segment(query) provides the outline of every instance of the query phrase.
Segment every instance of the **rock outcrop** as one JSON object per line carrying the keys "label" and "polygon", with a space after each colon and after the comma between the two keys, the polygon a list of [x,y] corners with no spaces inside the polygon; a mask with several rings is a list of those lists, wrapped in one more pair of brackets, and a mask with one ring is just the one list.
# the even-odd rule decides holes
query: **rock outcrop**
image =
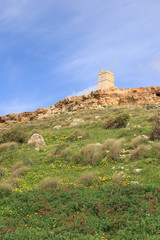
{"label": "rock outcrop", "polygon": [[119,107],[133,105],[144,105],[151,104],[156,105],[160,104],[160,87],[158,86],[156,87],[138,88],[124,89],[120,89],[115,87],[105,90],[99,90],[91,92],[91,93],[80,96],[74,97],[69,97],[56,103],[54,106],[50,107],[42,108],[32,112],[26,112],[18,114],[9,114],[4,116],[0,116],[0,124],[10,123],[15,122],[23,122],[30,121],[43,118],[45,117],[56,116],[62,112],[75,111],[81,109],[85,109],[95,107],[101,108],[103,106],[114,106]]}

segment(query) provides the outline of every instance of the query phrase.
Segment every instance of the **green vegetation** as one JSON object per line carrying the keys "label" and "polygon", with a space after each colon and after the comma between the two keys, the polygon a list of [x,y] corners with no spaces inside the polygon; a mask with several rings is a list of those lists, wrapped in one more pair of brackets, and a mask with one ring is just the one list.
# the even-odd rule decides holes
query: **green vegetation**
{"label": "green vegetation", "polygon": [[[160,183],[160,153],[159,130],[159,115],[154,108],[143,107],[134,109],[114,108],[80,110],[71,114],[63,113],[58,116],[24,123],[16,123],[1,127],[0,148],[0,239],[76,239],[154,239],[158,239],[160,232],[160,191],[159,187]],[[44,138],[46,145],[42,147],[28,146],[27,141],[33,133],[40,133]],[[84,118],[85,124],[73,127],[69,124],[76,118]],[[53,129],[57,125],[61,125],[61,129]],[[110,116],[112,116],[114,124],[112,126]]]}

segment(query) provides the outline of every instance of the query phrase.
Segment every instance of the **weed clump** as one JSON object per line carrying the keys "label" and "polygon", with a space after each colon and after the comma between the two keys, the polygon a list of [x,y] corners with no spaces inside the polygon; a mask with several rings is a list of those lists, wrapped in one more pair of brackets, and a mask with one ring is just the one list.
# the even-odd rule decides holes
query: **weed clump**
{"label": "weed clump", "polygon": [[135,149],[131,152],[131,154],[130,159],[133,160],[140,160],[144,158],[147,154],[149,150],[149,149],[146,145],[142,144],[140,145]]}
{"label": "weed clump", "polygon": [[114,140],[111,147],[107,157],[108,157],[108,159],[115,161],[117,161],[120,155],[120,153],[125,142],[125,138],[122,138],[118,140]]}
{"label": "weed clump", "polygon": [[28,169],[27,167],[21,167],[19,168],[12,172],[12,173],[10,177],[15,178],[19,177],[24,174],[25,174]]}
{"label": "weed clump", "polygon": [[8,143],[4,143],[0,144],[0,152],[8,151],[13,150],[18,148],[18,144],[15,142],[6,142]]}
{"label": "weed clump", "polygon": [[138,137],[133,138],[131,142],[131,146],[133,150],[134,149],[138,147],[143,141],[143,138],[140,136],[136,136]]}
{"label": "weed clump", "polygon": [[82,157],[82,163],[85,165],[90,165],[94,166],[97,165],[100,158],[102,154],[101,155],[101,151],[100,148],[96,146],[93,144],[89,144],[87,145],[83,147],[82,147],[81,151]]}
{"label": "weed clump", "polygon": [[123,173],[119,172],[121,173],[114,173],[112,176],[112,180],[110,181],[114,184],[118,184],[122,182],[123,180]]}
{"label": "weed clump", "polygon": [[15,142],[19,143],[21,144],[26,142],[26,136],[23,130],[24,129],[16,128],[18,127],[9,129],[2,134],[0,139],[0,143]]}
{"label": "weed clump", "polygon": [[151,134],[150,139],[154,141],[155,140],[159,140],[160,138],[160,111],[159,111],[155,114],[153,128]]}
{"label": "weed clump", "polygon": [[61,154],[61,152],[67,147],[63,144],[59,145],[58,145],[55,150],[55,153],[54,153],[56,156]]}
{"label": "weed clump", "polygon": [[110,150],[110,149],[115,141],[115,139],[107,139],[102,146],[102,149],[103,151]]}
{"label": "weed clump", "polygon": [[113,116],[107,119],[104,124],[104,128],[107,129],[113,129],[120,128],[124,128],[126,127],[130,117],[128,114],[122,114],[116,117],[113,117]]}
{"label": "weed clump", "polygon": [[38,187],[41,188],[52,188],[53,187],[54,188],[58,186],[59,184],[60,186],[60,180],[58,178],[54,177],[55,178],[49,177],[44,179],[39,183]]}
{"label": "weed clump", "polygon": [[81,176],[77,182],[80,184],[82,184],[86,186],[91,186],[93,183],[95,179],[95,173],[93,172],[88,172],[86,173],[85,173],[82,175]]}
{"label": "weed clump", "polygon": [[71,151],[67,148],[65,148],[60,152],[59,156],[64,158],[69,156],[70,152]]}
{"label": "weed clump", "polygon": [[21,168],[23,166],[23,162],[18,162],[16,163],[12,166],[11,172],[12,171],[13,172],[19,168]]}

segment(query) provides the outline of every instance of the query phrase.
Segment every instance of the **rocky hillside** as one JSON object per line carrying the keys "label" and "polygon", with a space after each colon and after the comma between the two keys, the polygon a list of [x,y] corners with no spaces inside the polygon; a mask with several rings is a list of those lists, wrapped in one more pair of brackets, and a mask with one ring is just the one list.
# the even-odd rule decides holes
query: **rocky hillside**
{"label": "rocky hillside", "polygon": [[62,112],[73,111],[95,107],[101,108],[103,106],[114,106],[118,107],[134,105],[147,105],[152,104],[156,105],[160,104],[160,89],[159,86],[144,88],[120,89],[115,87],[105,90],[99,90],[91,92],[91,93],[80,96],[74,97],[69,97],[56,103],[56,104],[51,107],[42,108],[32,112],[26,112],[18,114],[14,114],[14,113],[3,116],[0,116],[0,124],[6,124],[14,122],[22,122],[31,121],[36,119],[40,119],[45,117],[56,116]]}

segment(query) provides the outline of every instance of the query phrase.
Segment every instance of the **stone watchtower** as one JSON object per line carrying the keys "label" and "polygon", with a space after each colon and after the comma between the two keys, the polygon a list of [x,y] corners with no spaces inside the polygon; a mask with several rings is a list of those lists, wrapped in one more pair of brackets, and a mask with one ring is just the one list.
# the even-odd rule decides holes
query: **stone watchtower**
{"label": "stone watchtower", "polygon": [[109,71],[104,71],[100,70],[98,76],[98,85],[97,89],[100,90],[107,89],[113,87],[114,87],[114,73],[113,73]]}

